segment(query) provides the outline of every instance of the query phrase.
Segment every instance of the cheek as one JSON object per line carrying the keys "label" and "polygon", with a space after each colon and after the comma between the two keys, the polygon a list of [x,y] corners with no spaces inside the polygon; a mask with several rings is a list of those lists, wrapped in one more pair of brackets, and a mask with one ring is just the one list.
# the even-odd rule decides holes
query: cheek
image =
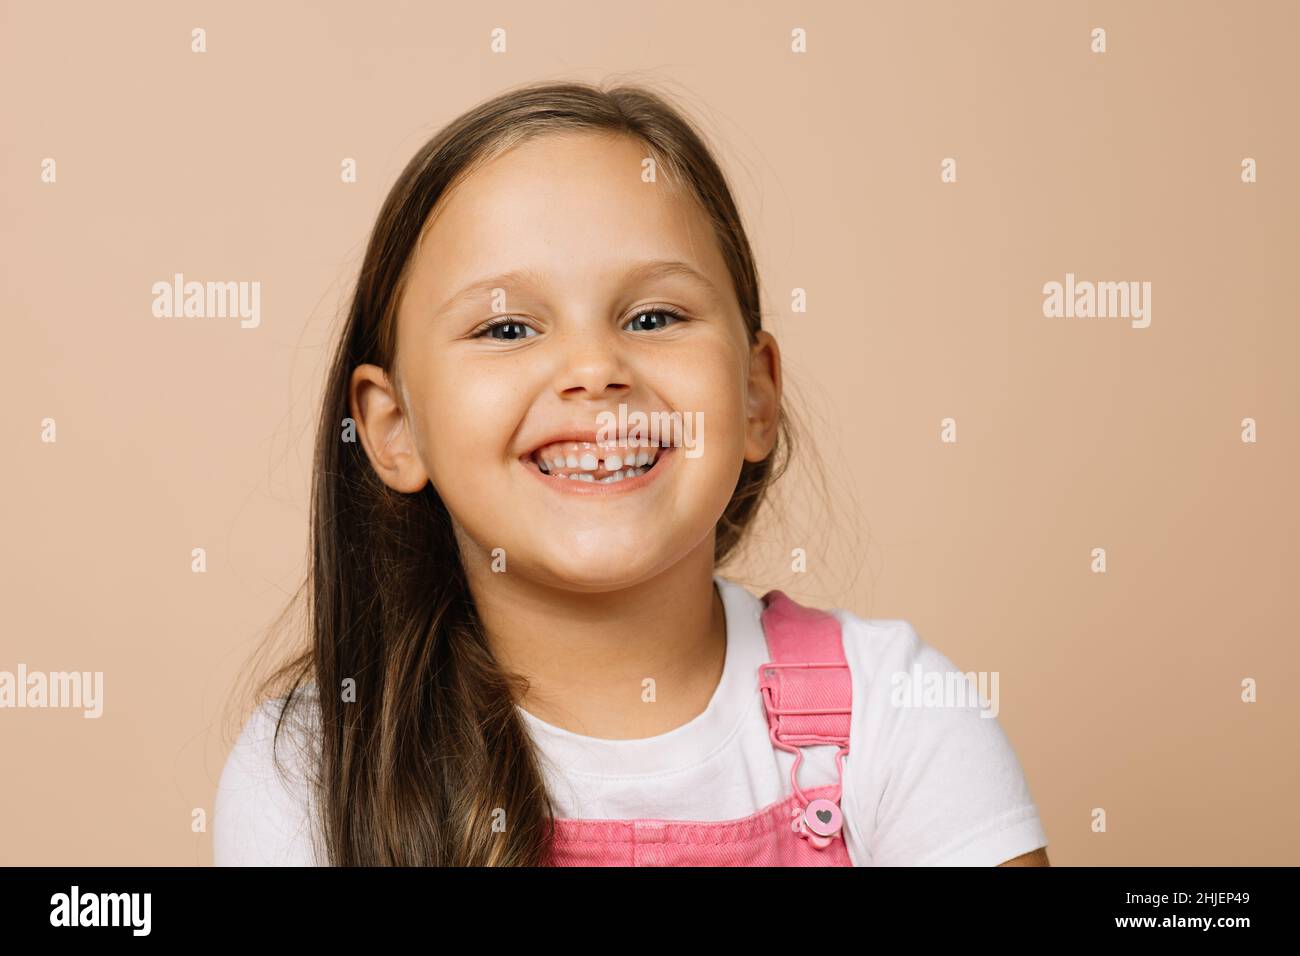
{"label": "cheek", "polygon": [[699,461],[710,460],[713,467],[729,469],[733,458],[738,459],[743,455],[745,416],[744,375],[734,350],[727,342],[719,342],[682,356],[672,375],[671,387],[666,396],[674,409],[695,419],[703,428],[702,454]]}
{"label": "cheek", "polygon": [[484,369],[466,361],[433,364],[429,370],[420,419],[428,424],[421,440],[432,480],[440,492],[446,488],[465,487],[474,474],[483,475],[487,467],[499,464],[510,443],[512,433],[522,414],[518,392],[509,379],[492,369]]}
{"label": "cheek", "polygon": [[744,461],[745,445],[745,404],[743,367],[733,344],[725,340],[694,343],[695,347],[677,356],[671,372],[660,380],[663,386],[662,397],[693,426],[696,449],[680,451],[678,486],[672,510],[681,532],[688,532],[691,540],[707,532],[722,514],[731,498]]}

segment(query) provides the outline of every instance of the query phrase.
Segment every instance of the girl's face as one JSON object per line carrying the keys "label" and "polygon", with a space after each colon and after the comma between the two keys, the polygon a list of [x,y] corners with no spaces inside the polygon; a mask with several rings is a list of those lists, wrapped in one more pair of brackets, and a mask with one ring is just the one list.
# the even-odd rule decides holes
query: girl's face
{"label": "girl's face", "polygon": [[[701,548],[712,558],[714,527],[732,495],[743,461],[764,459],[774,444],[780,393],[779,360],[774,340],[765,332],[751,348],[725,264],[707,218],[692,199],[663,181],[643,181],[644,148],[630,137],[564,132],[535,138],[486,163],[443,197],[413,255],[397,319],[397,385],[376,366],[360,366],[352,378],[352,406],[366,451],[380,476],[397,491],[417,492],[430,480],[452,514],[464,561],[484,572],[495,566],[547,585],[582,591],[603,591],[644,582]],[[621,404],[630,429],[637,413],[679,413],[690,448],[596,447],[604,411],[618,418]],[[659,453],[649,470],[637,462]],[[622,480],[600,482],[617,471]]]}

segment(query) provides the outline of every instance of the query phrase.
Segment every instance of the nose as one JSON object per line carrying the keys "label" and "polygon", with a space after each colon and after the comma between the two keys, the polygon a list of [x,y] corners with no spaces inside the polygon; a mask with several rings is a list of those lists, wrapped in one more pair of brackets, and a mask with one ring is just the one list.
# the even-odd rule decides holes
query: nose
{"label": "nose", "polygon": [[631,389],[632,375],[616,333],[611,330],[593,331],[589,325],[580,330],[575,330],[559,343],[564,352],[556,378],[556,391],[563,398],[601,398],[610,393],[618,394]]}

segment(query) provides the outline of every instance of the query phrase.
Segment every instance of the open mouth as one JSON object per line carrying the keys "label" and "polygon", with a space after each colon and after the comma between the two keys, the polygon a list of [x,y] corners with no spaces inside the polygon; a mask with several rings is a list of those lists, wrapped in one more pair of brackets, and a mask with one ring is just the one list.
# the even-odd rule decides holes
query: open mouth
{"label": "open mouth", "polygon": [[602,445],[591,442],[570,441],[550,444],[537,449],[529,456],[531,461],[543,475],[554,479],[609,484],[613,484],[645,474],[671,449],[654,444],[628,445]]}

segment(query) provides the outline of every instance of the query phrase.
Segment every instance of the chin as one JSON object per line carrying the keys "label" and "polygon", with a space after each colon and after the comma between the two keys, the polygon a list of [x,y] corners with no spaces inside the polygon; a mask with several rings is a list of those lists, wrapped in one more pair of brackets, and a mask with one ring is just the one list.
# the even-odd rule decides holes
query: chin
{"label": "chin", "polygon": [[586,591],[595,593],[618,590],[634,586],[652,577],[659,568],[646,560],[644,556],[636,557],[620,552],[592,558],[590,563],[567,559],[559,565],[552,561],[547,562],[546,569],[557,585],[577,591]]}

